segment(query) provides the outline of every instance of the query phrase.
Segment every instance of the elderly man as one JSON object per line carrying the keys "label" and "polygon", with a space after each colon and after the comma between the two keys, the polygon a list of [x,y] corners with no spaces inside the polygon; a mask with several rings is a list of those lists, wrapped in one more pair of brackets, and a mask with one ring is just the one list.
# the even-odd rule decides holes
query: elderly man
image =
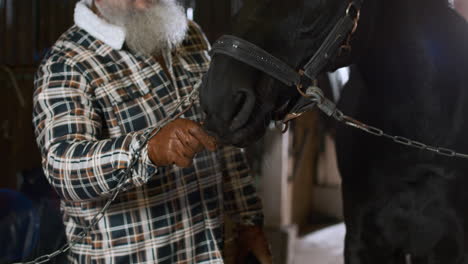
{"label": "elderly man", "polygon": [[[210,45],[196,24],[186,20],[183,9],[173,0],[83,0],[77,4],[75,11],[75,25],[62,35],[46,56],[38,70],[35,82],[34,109],[33,119],[37,141],[42,153],[44,171],[50,183],[60,195],[68,239],[75,242],[67,256],[71,263],[222,263],[224,212],[239,224],[240,257],[246,256],[250,251],[263,263],[271,263],[268,246],[261,228],[262,221],[261,202],[257,196],[242,150],[229,147],[217,147],[214,140],[203,131],[199,124],[204,119],[198,101],[191,106],[185,102],[195,84],[208,69],[210,59],[207,53]],[[123,181],[125,189],[103,214],[103,218],[80,240],[80,235],[91,223],[93,218],[104,206],[115,188]],[[179,118],[167,124],[152,138],[150,133],[176,110]],[[175,107],[182,102],[184,111]]]}

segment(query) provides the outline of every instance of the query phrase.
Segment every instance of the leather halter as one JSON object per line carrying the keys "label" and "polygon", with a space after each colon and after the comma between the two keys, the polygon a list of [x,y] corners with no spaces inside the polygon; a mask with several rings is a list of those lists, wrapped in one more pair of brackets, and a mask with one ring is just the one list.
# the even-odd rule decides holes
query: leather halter
{"label": "leather halter", "polygon": [[[300,92],[305,76],[311,80],[315,80],[317,76],[335,57],[341,51],[350,49],[349,42],[352,35],[356,31],[358,23],[363,0],[354,0],[349,3],[344,16],[340,18],[311,59],[307,62],[302,70],[297,71],[282,61],[256,45],[240,38],[230,35],[224,35],[215,42],[210,52],[212,55],[217,54],[222,54],[233,58],[259,70],[269,75],[279,81],[288,86],[296,86]],[[312,107],[309,99],[308,103],[300,102],[293,108],[294,112],[289,115],[284,121],[286,122],[298,116]]]}

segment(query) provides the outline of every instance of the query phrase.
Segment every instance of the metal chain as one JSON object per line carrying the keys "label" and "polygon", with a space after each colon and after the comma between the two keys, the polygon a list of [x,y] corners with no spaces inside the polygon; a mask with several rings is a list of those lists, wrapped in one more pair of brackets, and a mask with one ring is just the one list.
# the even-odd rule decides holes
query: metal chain
{"label": "metal chain", "polygon": [[[59,255],[66,252],[76,244],[82,241],[88,235],[91,230],[104,216],[104,214],[122,191],[131,184],[131,180],[130,176],[136,165],[140,157],[141,152],[151,138],[155,136],[164,126],[180,117],[184,113],[192,106],[200,87],[202,81],[200,80],[195,84],[191,93],[185,98],[178,103],[172,113],[166,118],[162,120],[158,126],[152,130],[146,135],[144,137],[132,160],[120,179],[116,188],[111,191],[111,196],[107,201],[103,208],[94,216],[90,222],[90,225],[86,227],[83,231],[79,233],[78,238],[73,239],[52,253],[41,256],[32,261],[26,262],[12,263],[15,264],[39,264],[48,262]],[[178,114],[177,110],[182,107],[185,102],[189,102],[188,107]]]}
{"label": "metal chain", "polygon": [[440,147],[431,146],[415,140],[400,136],[394,136],[387,133],[383,130],[366,124],[351,117],[346,115],[335,106],[337,105],[325,97],[322,90],[319,87],[313,86],[308,88],[304,95],[312,101],[316,103],[318,108],[327,115],[332,117],[336,120],[346,125],[363,131],[374,136],[387,138],[398,144],[410,147],[435,153],[442,156],[453,157],[468,159],[468,154],[459,153],[451,149]]}

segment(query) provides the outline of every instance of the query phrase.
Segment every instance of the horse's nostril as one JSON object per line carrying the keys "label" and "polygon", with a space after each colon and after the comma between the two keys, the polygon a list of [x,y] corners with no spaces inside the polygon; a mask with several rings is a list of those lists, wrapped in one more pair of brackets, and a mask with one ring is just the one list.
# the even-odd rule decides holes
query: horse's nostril
{"label": "horse's nostril", "polygon": [[255,95],[249,90],[241,90],[235,95],[234,100],[234,107],[232,113],[232,122],[230,128],[231,132],[241,128],[246,124],[255,105]]}
{"label": "horse's nostril", "polygon": [[234,99],[234,109],[233,113],[231,117],[233,119],[241,112],[242,108],[243,107],[247,96],[246,93],[242,92],[238,92]]}

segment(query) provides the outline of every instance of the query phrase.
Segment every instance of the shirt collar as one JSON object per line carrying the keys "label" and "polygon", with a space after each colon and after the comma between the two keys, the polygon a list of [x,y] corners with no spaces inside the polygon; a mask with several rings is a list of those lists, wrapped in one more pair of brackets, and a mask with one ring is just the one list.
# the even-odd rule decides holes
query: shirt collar
{"label": "shirt collar", "polygon": [[97,39],[100,40],[114,49],[118,50],[122,49],[123,45],[125,41],[126,34],[124,28],[109,23],[103,19],[98,16],[89,8],[90,0],[82,0],[76,4],[74,15],[74,21],[76,25],[86,31],[91,35]]}

